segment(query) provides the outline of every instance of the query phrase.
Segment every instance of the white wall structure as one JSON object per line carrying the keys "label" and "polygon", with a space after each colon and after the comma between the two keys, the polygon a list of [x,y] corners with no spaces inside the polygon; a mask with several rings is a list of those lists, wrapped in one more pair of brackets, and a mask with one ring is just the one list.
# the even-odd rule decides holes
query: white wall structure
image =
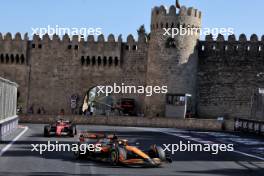
{"label": "white wall structure", "polygon": [[8,134],[13,131],[17,127],[18,123],[17,108],[17,89],[18,85],[15,83],[8,80],[4,79],[0,77],[0,139],[1,141],[2,137]]}

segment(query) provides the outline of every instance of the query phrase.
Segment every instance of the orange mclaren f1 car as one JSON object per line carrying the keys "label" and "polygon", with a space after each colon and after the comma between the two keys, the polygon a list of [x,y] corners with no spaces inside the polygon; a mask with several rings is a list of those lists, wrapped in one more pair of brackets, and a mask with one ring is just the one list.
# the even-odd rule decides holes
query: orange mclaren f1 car
{"label": "orange mclaren f1 car", "polygon": [[116,135],[94,134],[84,133],[80,135],[80,141],[78,144],[80,150],[81,144],[88,145],[92,144],[95,145],[100,145],[100,150],[89,151],[86,147],[86,151],[83,153],[79,150],[73,153],[77,159],[87,159],[106,162],[110,162],[113,165],[139,166],[146,167],[160,167],[164,162],[171,163],[172,159],[166,155],[164,151],[160,146],[152,145],[148,151],[144,151],[135,146],[129,145],[127,140],[123,139],[119,139]]}

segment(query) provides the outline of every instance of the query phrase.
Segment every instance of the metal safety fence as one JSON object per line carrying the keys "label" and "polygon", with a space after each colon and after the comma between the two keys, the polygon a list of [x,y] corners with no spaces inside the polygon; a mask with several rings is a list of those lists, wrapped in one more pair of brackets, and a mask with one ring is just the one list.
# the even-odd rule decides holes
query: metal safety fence
{"label": "metal safety fence", "polygon": [[1,78],[0,79],[0,121],[1,121],[10,117],[12,117],[16,116],[17,102],[17,84],[9,81],[5,79]]}
{"label": "metal safety fence", "polygon": [[264,135],[264,121],[253,120],[245,119],[236,118],[234,123],[235,125],[234,127],[235,131],[245,132],[247,133],[251,133],[255,134]]}

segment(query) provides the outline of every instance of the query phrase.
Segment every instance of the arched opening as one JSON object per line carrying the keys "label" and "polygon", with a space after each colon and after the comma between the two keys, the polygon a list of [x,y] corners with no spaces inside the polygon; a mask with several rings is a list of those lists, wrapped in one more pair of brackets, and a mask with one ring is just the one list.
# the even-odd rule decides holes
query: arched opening
{"label": "arched opening", "polygon": [[25,60],[23,53],[21,56],[21,64],[24,64]]}
{"label": "arched opening", "polygon": [[118,57],[115,57],[114,63],[116,67],[117,65],[118,67],[119,60],[118,62]]}
{"label": "arched opening", "polygon": [[136,100],[132,98],[126,98],[117,96],[116,97],[114,93],[110,92],[106,93],[107,89],[109,91],[107,87],[101,86],[93,86],[86,92],[85,93],[83,100],[82,109],[81,107],[82,114],[89,116],[98,115],[117,116],[124,115],[128,115],[133,116],[137,114],[136,105]]}
{"label": "arched opening", "polygon": [[90,62],[90,56],[87,56],[86,60],[86,64],[87,66],[90,65],[91,60]]}
{"label": "arched opening", "polygon": [[1,54],[0,59],[1,59],[1,63],[4,63],[4,56],[5,55]]}
{"label": "arched opening", "polygon": [[103,61],[103,66],[106,66],[107,64],[107,58],[108,57],[104,56]]}
{"label": "arched opening", "polygon": [[15,63],[14,62],[15,59],[13,54],[11,54],[11,63]]}
{"label": "arched opening", "polygon": [[6,63],[9,63],[9,55],[7,53],[5,59],[6,57]]}
{"label": "arched opening", "polygon": [[111,66],[113,62],[113,58],[111,57],[109,57],[109,66]]}
{"label": "arched opening", "polygon": [[84,65],[85,61],[85,59],[83,55],[81,58],[81,65]]}
{"label": "arched opening", "polygon": [[112,96],[107,94],[103,92],[102,87],[97,86],[93,86],[86,92],[83,100],[82,111],[83,114],[88,116],[99,115],[107,115],[112,112],[114,101]]}
{"label": "arched opening", "polygon": [[94,55],[92,58],[92,65],[94,66],[96,63],[96,59]]}
{"label": "arched opening", "polygon": [[99,56],[98,59],[98,66],[100,66],[102,62],[101,56]]}
{"label": "arched opening", "polygon": [[19,62],[19,55],[17,53],[15,57],[16,63],[17,65]]}

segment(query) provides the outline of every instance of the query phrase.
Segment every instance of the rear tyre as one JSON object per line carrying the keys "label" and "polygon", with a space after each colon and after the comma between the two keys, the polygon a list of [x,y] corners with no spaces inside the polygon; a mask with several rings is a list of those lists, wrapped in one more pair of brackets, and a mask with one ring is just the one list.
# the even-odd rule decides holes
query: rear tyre
{"label": "rear tyre", "polygon": [[123,161],[127,159],[127,152],[124,148],[120,147],[117,147],[117,148],[111,151],[110,154],[110,161],[112,165],[117,165],[121,163]]}
{"label": "rear tyre", "polygon": [[44,137],[50,137],[50,126],[48,125],[44,127]]}

